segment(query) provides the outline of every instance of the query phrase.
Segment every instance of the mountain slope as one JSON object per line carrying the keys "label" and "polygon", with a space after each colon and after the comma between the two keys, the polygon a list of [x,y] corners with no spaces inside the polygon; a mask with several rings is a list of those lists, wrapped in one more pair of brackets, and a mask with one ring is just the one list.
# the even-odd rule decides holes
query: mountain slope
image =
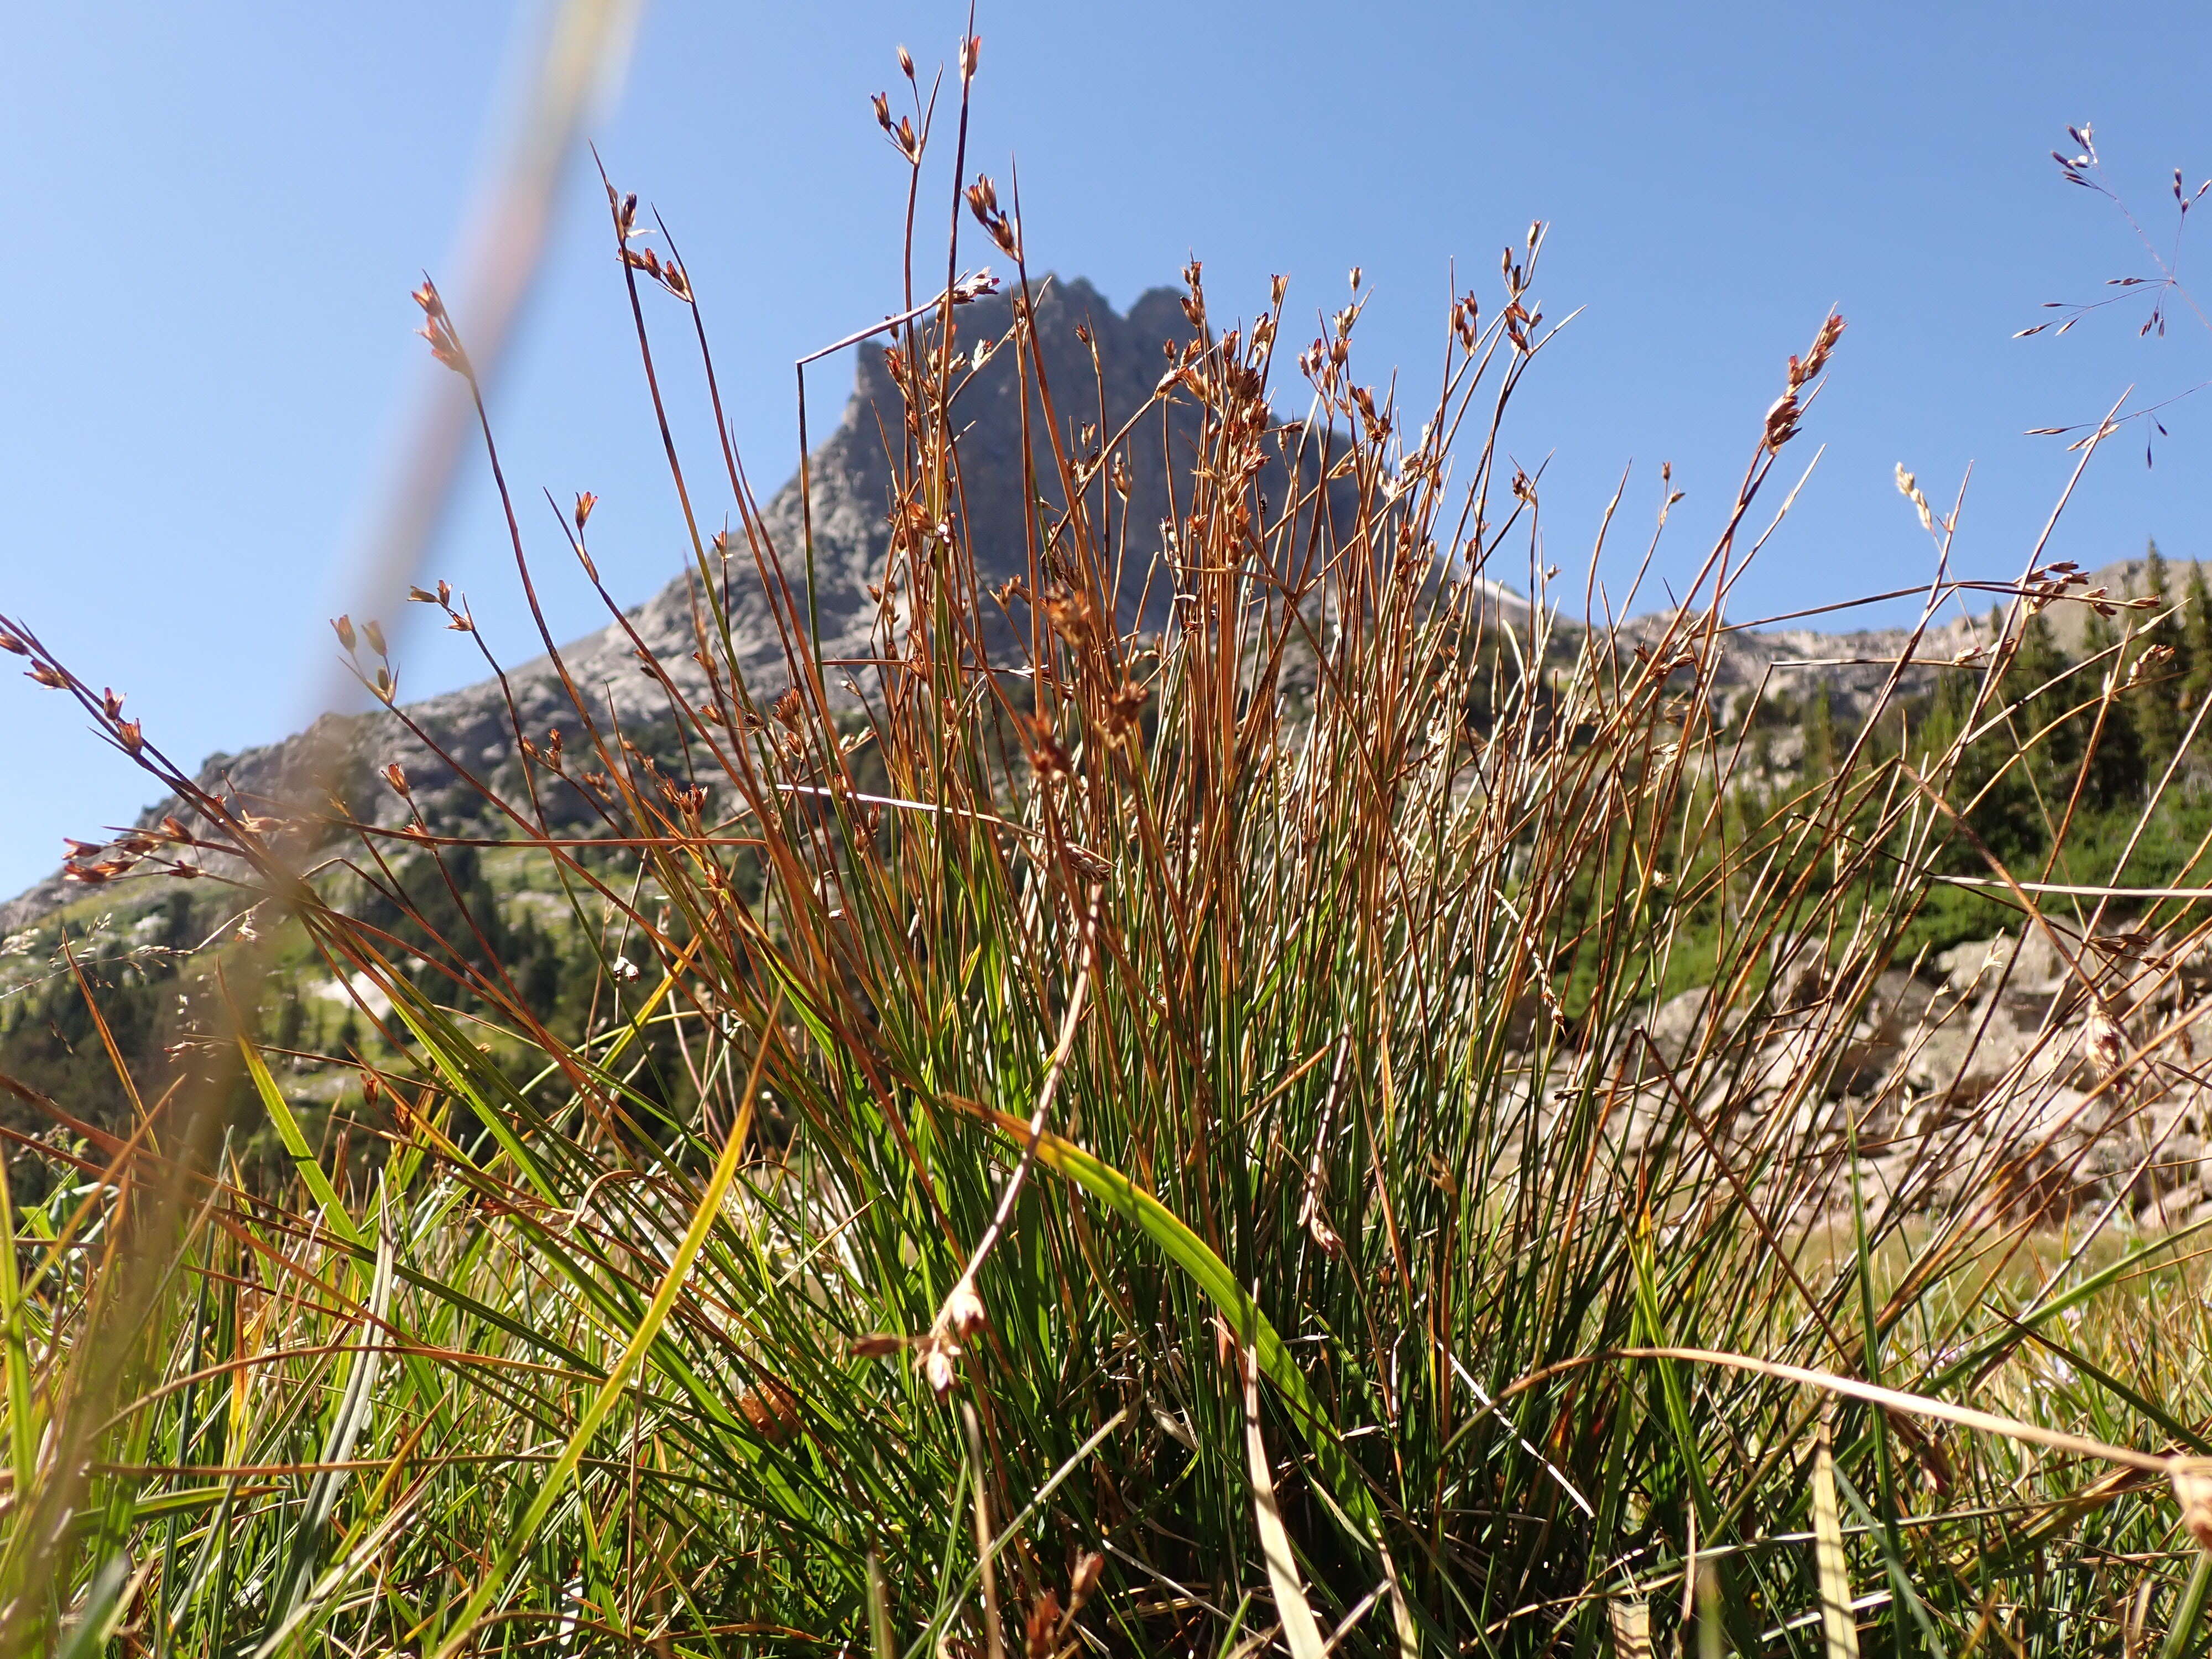
{"label": "mountain slope", "polygon": [[[599,714],[635,733],[666,726],[666,694],[636,660],[641,642],[689,694],[704,686],[695,660],[697,570],[686,569],[649,600],[592,635],[507,670],[506,688],[494,678],[404,708],[452,762],[482,777],[518,781],[513,721],[541,742],[557,729],[573,744],[578,734],[562,668]],[[761,538],[776,550],[803,616],[806,507],[811,505],[816,613],[827,659],[867,659],[875,648],[880,611],[869,589],[884,573],[894,480],[885,441],[898,431],[903,406],[879,338],[860,347],[855,386],[838,427],[809,459],[810,504],[794,477],[760,512]],[[1085,453],[1146,406],[1173,350],[1192,337],[1177,289],[1151,289],[1121,315],[1080,278],[1045,283],[1036,301],[1037,340],[1069,453]],[[383,711],[323,719],[279,743],[209,757],[197,775],[201,785],[262,811],[278,805],[320,765],[349,812],[387,825],[401,822],[406,808],[376,778],[380,767],[399,762],[427,817],[441,822],[478,811],[480,799],[447,762]],[[1052,447],[1038,422],[1026,468],[1022,453],[1024,387],[1003,350],[961,385],[955,410],[964,428],[961,510],[984,586],[1030,579],[1039,528],[1062,510]],[[1138,422],[1124,495],[1098,482],[1086,494],[1126,556],[1122,625],[1161,626],[1172,601],[1153,564],[1195,441],[1195,412],[1183,403]],[[1836,634],[1796,629],[1730,635],[1720,655],[1726,706],[1745,692],[1799,696],[1825,684],[1842,717],[1869,702],[1908,640],[1900,629]],[[790,682],[790,668],[747,536],[736,530],[708,558],[728,586],[732,653],[753,697],[766,703]],[[0,940],[25,930],[79,894],[58,872],[0,907]],[[1009,295],[983,297],[955,313],[963,350],[1001,339],[1012,321]],[[1977,642],[1968,624],[1951,623],[1920,643],[1922,661],[1949,660]],[[2118,592],[2140,584],[2141,562],[2133,561],[2099,574]],[[167,799],[140,815],[144,824],[180,810]],[[1492,583],[1499,605],[1525,611],[1526,601]],[[2078,631],[2077,606],[2060,606],[2054,618]],[[1653,625],[1648,617],[1625,626],[1630,639]]]}

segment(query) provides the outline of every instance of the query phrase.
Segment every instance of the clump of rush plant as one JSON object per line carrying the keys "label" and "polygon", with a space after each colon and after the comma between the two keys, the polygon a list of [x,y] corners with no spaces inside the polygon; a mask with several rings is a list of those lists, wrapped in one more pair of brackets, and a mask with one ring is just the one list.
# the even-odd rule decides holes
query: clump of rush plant
{"label": "clump of rush plant", "polygon": [[[1844,331],[1828,317],[1759,420],[1736,505],[1677,609],[1623,629],[1510,599],[1488,573],[1537,547],[1539,493],[1501,447],[1512,396],[1552,337],[1535,295],[1541,228],[1504,256],[1501,296],[1455,306],[1443,383],[1416,408],[1356,372],[1356,299],[1298,352],[1281,282],[1245,326],[1218,328],[1195,265],[1183,301],[1194,330],[1137,419],[1085,434],[1085,389],[1047,383],[1018,216],[958,164],[953,182],[1011,268],[1005,337],[969,339],[955,239],[944,288],[876,332],[902,393],[877,653],[858,670],[813,645],[805,545],[776,545],[726,444],[669,464],[693,524],[726,507],[742,526],[741,581],[699,544],[696,659],[639,654],[679,740],[659,757],[573,683],[568,749],[515,728],[522,782],[484,806],[606,951],[580,1028],[532,1005],[466,902],[434,914],[393,869],[447,870],[462,847],[438,824],[248,815],[190,777],[16,623],[1,637],[188,805],[91,869],[94,882],[201,870],[289,915],[381,1035],[343,1158],[313,1139],[256,1030],[247,954],[226,967],[238,1039],[117,1137],[49,1101],[76,1136],[13,1146],[59,1173],[0,1252],[7,1419],[0,1638],[9,1652],[1067,1654],[1701,1652],[2118,1650],[2194,1625],[2211,1584],[2162,1476],[2200,1508],[2203,1334],[2185,1267],[2072,1237],[2056,1260],[2009,1164],[1920,1212],[1863,1190],[1872,1111],[1834,1104],[1872,991],[1973,829],[1953,774],[2020,712],[2005,678],[2030,613],[2076,590],[2033,571],[1961,691],[1948,748],[1885,742],[1908,661],[1827,764],[1762,796],[1729,787],[1748,717],[1719,694],[1725,600]],[[1022,580],[987,592],[963,515],[957,392],[981,347],[1018,365],[1042,453]],[[703,301],[680,260],[641,242],[635,198],[608,192],[652,385],[712,367]],[[1115,514],[1128,453],[1180,422],[1195,444],[1156,552]],[[772,615],[788,672],[773,686],[737,672],[728,634],[736,605]],[[224,1139],[237,1086],[288,1149],[285,1179],[249,1168]],[[1686,1038],[1656,1038],[1651,1012],[1690,952],[1710,994]],[[921,188],[933,123],[916,110],[883,123]],[[440,361],[473,375],[457,325],[427,283],[420,297]],[[395,894],[409,925],[374,923],[334,896],[349,881]],[[367,679],[418,744],[437,741],[398,701],[380,636]],[[2156,1060],[2148,1039],[2112,1059],[2109,1092]],[[592,580],[586,495],[568,520],[574,560]],[[2034,924],[2038,895],[1975,865]],[[1131,624],[1133,579],[1173,599]]]}

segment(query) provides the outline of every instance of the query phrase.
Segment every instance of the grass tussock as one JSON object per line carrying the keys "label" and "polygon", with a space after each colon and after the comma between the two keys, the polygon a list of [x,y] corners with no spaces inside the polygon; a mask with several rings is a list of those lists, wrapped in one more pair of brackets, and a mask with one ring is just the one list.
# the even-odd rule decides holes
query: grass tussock
{"label": "grass tussock", "polygon": [[[1505,254],[1502,295],[1454,307],[1442,382],[1419,405],[1354,373],[1357,297],[1298,349],[1280,282],[1247,324],[1221,326],[1194,265],[1184,303],[1194,331],[1138,420],[1103,430],[1096,388],[1047,379],[1018,222],[981,180],[967,202],[1012,270],[1006,336],[969,338],[960,283],[876,335],[906,398],[875,658],[830,662],[811,642],[805,545],[775,544],[726,447],[669,459],[692,523],[728,510],[739,529],[696,542],[696,657],[639,660],[665,698],[657,737],[622,730],[580,684],[565,746],[517,728],[520,787],[482,786],[501,860],[527,860],[592,951],[592,995],[557,1017],[520,981],[466,848],[434,822],[253,815],[196,782],[16,623],[4,639],[191,809],[120,844],[95,883],[165,872],[232,884],[361,998],[348,1108],[305,1112],[254,991],[270,945],[234,942],[216,987],[235,1028],[164,1091],[118,1071],[129,1127],[39,1094],[57,1133],[19,1135],[0,1290],[6,1380],[0,1646],[83,1653],[1244,1653],[1815,1652],[2184,1651],[2212,1581],[2177,1516],[2166,1455],[2203,1452],[2205,1332],[2186,1232],[2141,1242],[2093,1212],[2054,1232],[2047,1158],[1916,1129],[1911,1167],[1969,1168],[1917,1202],[1868,1186],[1908,1106],[1898,1081],[1850,1084],[1872,998],[1961,878],[2073,961],[2079,939],[1976,831],[1976,799],[2030,769],[2017,662],[2038,611],[2081,601],[2065,571],[2028,573],[1977,659],[1948,672],[1938,744],[1896,736],[1917,668],[1895,664],[1869,716],[1771,787],[1735,788],[1756,707],[1721,684],[1727,595],[1778,515],[1775,477],[1843,333],[1831,317],[1753,420],[1737,505],[1677,608],[1627,628],[1562,623],[1534,565],[1540,501],[1502,445],[1514,392],[1551,337],[1534,292],[1541,234]],[[964,526],[959,390],[982,347],[1018,363],[1041,453],[1021,577],[991,587]],[[609,192],[648,381],[713,371],[703,302]],[[1190,440],[1172,523],[1129,524],[1116,491],[1130,446]],[[2124,1029],[2088,1093],[2122,1108],[2167,1063],[2158,1033]],[[733,672],[729,617],[766,605],[786,643],[781,684]],[[2094,665],[2033,694],[2093,726],[2130,688]],[[406,725],[381,632],[340,624],[365,681]],[[1652,1011],[1685,982],[1711,987],[1693,1022],[1662,1041]],[[431,347],[467,377],[466,345],[426,284]],[[564,559],[592,580],[587,495],[566,516]],[[2178,900],[2145,921],[2179,963],[2196,912]],[[2072,802],[2034,795],[2045,842],[2063,846]],[[927,116],[892,136],[921,179]],[[445,587],[416,595],[472,628]],[[1533,571],[1533,604],[1492,577]]]}

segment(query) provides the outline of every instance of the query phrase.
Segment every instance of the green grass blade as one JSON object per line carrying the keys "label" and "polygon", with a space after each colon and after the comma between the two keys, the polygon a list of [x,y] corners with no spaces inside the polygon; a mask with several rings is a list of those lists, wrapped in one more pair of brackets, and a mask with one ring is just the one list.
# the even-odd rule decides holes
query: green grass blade
{"label": "green grass blade", "polygon": [[[1261,1371],[1274,1385],[1327,1480],[1331,1496],[1356,1524],[1352,1529],[1363,1546],[1369,1548],[1381,1524],[1370,1493],[1343,1452],[1279,1334],[1218,1255],[1160,1201],[1114,1167],[1048,1130],[1036,1137],[1036,1156],[1041,1162],[1136,1224],[1193,1282],[1256,1355]],[[989,1121],[1021,1145],[1029,1142],[1029,1123],[1011,1115],[982,1110]]]}
{"label": "green grass blade", "polygon": [[716,1219],[745,1153],[759,1076],[757,1063],[746,1091],[743,1110],[701,1195],[691,1221],[635,1331],[495,1558],[454,1619],[432,1659],[453,1659],[472,1642],[477,1623],[502,1594],[507,1581],[555,1505],[568,1490],[579,1464],[603,1423],[620,1402],[630,1378],[660,1332]]}
{"label": "green grass blade", "polygon": [[248,1039],[241,1036],[238,1044],[247,1070],[263,1104],[284,1146],[331,1231],[349,1244],[366,1249],[368,1239],[354,1222],[309,1146],[297,1120],[258,1051]]}

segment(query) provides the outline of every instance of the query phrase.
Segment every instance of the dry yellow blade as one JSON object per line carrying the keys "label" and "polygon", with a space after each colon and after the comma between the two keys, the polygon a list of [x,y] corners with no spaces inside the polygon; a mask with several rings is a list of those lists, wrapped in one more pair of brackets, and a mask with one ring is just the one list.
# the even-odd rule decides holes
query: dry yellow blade
{"label": "dry yellow blade", "polygon": [[1826,1659],[1859,1659],[1859,1648],[1840,1519],[1831,1431],[1824,1422],[1816,1443],[1813,1472],[1812,1501],[1816,1564]]}
{"label": "dry yellow blade", "polygon": [[1255,1518],[1284,1641],[1294,1659],[1324,1659],[1327,1648],[1310,1607],[1277,1503],[1259,1421],[1258,1355],[1248,1346],[1243,1355],[1245,1435]]}
{"label": "dry yellow blade", "polygon": [[1616,1597],[1607,1603],[1615,1659],[1652,1659],[1653,1652],[1649,1603],[1646,1599]]}
{"label": "dry yellow blade", "polygon": [[1395,1564],[1387,1548],[1383,1547],[1378,1533],[1376,1546],[1386,1576],[1400,1659],[1418,1659],[1419,1648],[1417,1632]]}

